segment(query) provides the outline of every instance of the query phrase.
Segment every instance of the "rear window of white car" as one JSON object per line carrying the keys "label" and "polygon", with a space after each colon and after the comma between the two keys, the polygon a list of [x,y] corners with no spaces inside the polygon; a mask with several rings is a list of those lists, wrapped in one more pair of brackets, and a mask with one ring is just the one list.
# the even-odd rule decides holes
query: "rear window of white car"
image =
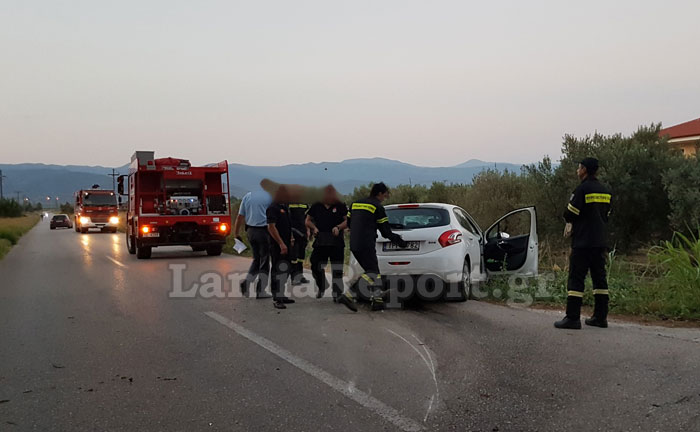
{"label": "rear window of white car", "polygon": [[405,230],[427,228],[438,227],[448,225],[450,221],[449,213],[446,209],[421,207],[411,207],[407,208],[390,208],[386,209],[389,224],[392,229],[397,230]]}

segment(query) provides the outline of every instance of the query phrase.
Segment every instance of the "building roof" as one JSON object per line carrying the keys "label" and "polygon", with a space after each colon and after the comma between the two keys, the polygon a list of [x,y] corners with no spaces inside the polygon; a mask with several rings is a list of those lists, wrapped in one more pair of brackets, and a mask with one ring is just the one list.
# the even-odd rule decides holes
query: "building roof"
{"label": "building roof", "polygon": [[700,135],[700,118],[693,120],[676,125],[666,128],[662,129],[659,133],[660,136],[664,136],[668,135],[670,139],[687,137]]}

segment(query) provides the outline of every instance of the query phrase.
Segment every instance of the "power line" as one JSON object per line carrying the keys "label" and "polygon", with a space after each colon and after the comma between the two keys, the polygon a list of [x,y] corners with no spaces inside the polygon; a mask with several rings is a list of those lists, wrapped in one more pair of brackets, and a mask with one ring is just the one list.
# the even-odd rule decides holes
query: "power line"
{"label": "power line", "polygon": [[112,173],[107,175],[110,176],[111,176],[113,180],[113,192],[117,193],[116,192],[116,176],[117,178],[120,174],[113,168],[112,169]]}
{"label": "power line", "polygon": [[4,198],[3,189],[3,179],[7,177],[2,174],[2,170],[0,170],[0,199],[2,199]]}

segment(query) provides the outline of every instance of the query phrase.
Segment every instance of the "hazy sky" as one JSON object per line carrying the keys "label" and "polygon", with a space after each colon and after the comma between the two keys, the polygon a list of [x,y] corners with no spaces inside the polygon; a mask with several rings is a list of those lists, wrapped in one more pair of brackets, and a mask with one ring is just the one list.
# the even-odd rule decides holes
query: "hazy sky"
{"label": "hazy sky", "polygon": [[157,155],[183,157],[198,163],[227,159],[232,162],[269,165],[380,156],[422,165],[452,165],[471,158],[528,163],[548,154],[558,156],[563,133],[632,132],[638,125],[659,121],[669,125],[700,117],[700,1],[688,1],[441,1],[435,0],[201,1],[0,0],[0,163],[37,162],[116,166],[127,162],[134,149],[155,150]]}

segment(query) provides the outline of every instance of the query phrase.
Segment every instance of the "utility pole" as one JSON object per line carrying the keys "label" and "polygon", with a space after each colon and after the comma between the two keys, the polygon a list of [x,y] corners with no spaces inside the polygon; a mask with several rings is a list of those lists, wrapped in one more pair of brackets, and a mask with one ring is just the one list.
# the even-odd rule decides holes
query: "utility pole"
{"label": "utility pole", "polygon": [[116,176],[117,178],[120,174],[116,172],[116,171],[113,167],[112,169],[112,173],[107,175],[112,176],[113,182],[113,191],[116,195]]}
{"label": "utility pole", "polygon": [[3,188],[3,179],[7,177],[2,174],[2,170],[0,170],[0,199],[4,199]]}
{"label": "utility pole", "polygon": [[18,204],[19,202],[20,204],[20,195],[22,191],[14,191],[17,197],[16,199]]}

